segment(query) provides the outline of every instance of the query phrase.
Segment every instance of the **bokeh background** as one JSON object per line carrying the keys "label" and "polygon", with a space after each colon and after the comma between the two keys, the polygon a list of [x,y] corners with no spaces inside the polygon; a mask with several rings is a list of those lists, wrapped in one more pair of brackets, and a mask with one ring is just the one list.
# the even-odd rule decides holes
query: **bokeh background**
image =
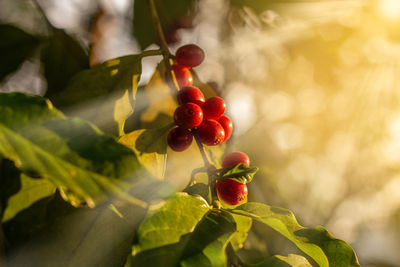
{"label": "bokeh background", "polygon": [[[249,186],[250,200],[291,208],[303,225],[324,225],[333,235],[350,243],[355,249],[363,266],[400,266],[400,114],[400,0],[266,1],[261,10],[233,4],[239,1],[200,0],[194,16],[182,18],[176,27],[167,31],[167,38],[173,51],[183,44],[196,43],[206,51],[206,60],[196,70],[202,80],[209,83],[227,100],[229,116],[233,119],[235,128],[233,137],[228,145],[228,149],[245,151],[260,171]],[[140,52],[140,48],[132,34],[133,0],[86,1],[76,0],[40,0],[39,3],[52,25],[64,29],[87,48],[91,47],[91,63],[96,64],[111,58]],[[26,0],[2,0],[0,4],[0,21],[16,25],[28,32],[46,35],[47,29],[42,16],[34,2]],[[19,70],[0,84],[0,91],[20,91],[43,95],[47,89],[38,57],[33,56],[21,66]],[[144,58],[141,84],[147,83],[161,57]],[[268,243],[270,251],[286,249],[282,241]],[[179,186],[187,183],[180,178],[187,173],[168,178]],[[253,238],[269,234],[259,230]],[[153,43],[148,49],[158,49]]]}

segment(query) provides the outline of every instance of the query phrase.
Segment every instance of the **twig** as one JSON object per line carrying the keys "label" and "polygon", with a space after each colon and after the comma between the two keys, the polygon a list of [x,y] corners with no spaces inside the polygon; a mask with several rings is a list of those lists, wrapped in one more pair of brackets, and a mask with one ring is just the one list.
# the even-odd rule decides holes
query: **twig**
{"label": "twig", "polygon": [[218,198],[216,190],[216,180],[217,176],[216,167],[212,164],[210,162],[207,156],[205,149],[198,136],[196,132],[194,130],[193,134],[202,157],[206,168],[207,168],[208,182],[208,184],[211,189],[212,203],[216,200],[218,200]]}
{"label": "twig", "polygon": [[[155,4],[155,0],[148,0],[148,3],[153,24],[156,35],[160,43],[160,47],[164,58],[164,63],[167,70],[167,74],[169,82],[171,88],[174,92],[181,90],[172,71],[170,59],[171,59],[171,54],[168,47],[162,28],[160,21]],[[194,130],[193,134],[201,154],[204,164],[207,169],[208,180],[208,185],[210,186],[212,195],[212,202],[218,199],[215,186],[216,182],[216,170],[215,166],[211,164],[209,160],[205,151],[204,147],[198,137],[196,132]]]}
{"label": "twig", "polygon": [[149,7],[152,20],[154,29],[157,37],[159,41],[159,44],[163,54],[165,67],[167,71],[167,75],[170,82],[169,83],[172,88],[170,89],[174,90],[179,91],[180,89],[179,85],[177,84],[175,76],[173,75],[170,61],[171,57],[171,54],[163,32],[159,17],[157,11],[154,0],[148,0]]}
{"label": "twig", "polygon": [[162,50],[158,49],[154,49],[156,50],[146,50],[141,53],[142,57],[152,56],[163,55],[163,54]]}
{"label": "twig", "polygon": [[193,130],[193,135],[194,137],[201,154],[202,157],[206,168],[208,169],[212,165],[209,160],[206,153],[205,149],[198,136],[196,132],[194,131]]}

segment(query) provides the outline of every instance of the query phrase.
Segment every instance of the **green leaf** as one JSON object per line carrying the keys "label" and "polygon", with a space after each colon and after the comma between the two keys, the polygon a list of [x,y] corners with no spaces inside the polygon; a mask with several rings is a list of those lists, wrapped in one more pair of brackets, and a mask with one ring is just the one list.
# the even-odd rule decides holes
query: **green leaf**
{"label": "green leaf", "polygon": [[221,210],[209,210],[197,224],[192,233],[188,234],[182,236],[178,243],[171,244],[143,251],[132,258],[132,266],[147,266],[150,264],[154,266],[226,266],[226,260],[225,249],[232,234],[236,228],[235,222],[232,216],[228,213]]}
{"label": "green leaf", "polygon": [[[173,122],[173,115],[177,105],[175,97],[175,92],[171,93],[171,90],[162,77],[164,74],[164,63],[160,62],[152,77],[145,87],[141,89],[140,94],[142,98],[140,102],[142,106],[140,108],[140,113],[138,113],[140,123],[139,126],[141,128],[155,128],[168,125]],[[146,102],[146,105],[141,103]]]}
{"label": "green leaf", "polygon": [[215,96],[219,96],[218,95],[215,89],[210,86],[209,84],[205,83],[202,82],[198,76],[197,72],[193,69],[191,69],[191,71],[193,78],[193,85],[197,87],[198,88],[200,88],[206,100],[207,99]]}
{"label": "green leaf", "polygon": [[237,181],[241,183],[247,183],[251,182],[258,169],[257,167],[247,167],[245,164],[241,163],[240,164],[230,167],[223,169],[217,179],[219,180],[226,179],[232,179]]}
{"label": "green leaf", "polygon": [[[208,212],[197,225],[189,240],[189,243],[183,252],[184,261],[182,263],[183,266],[199,266],[198,262],[209,262],[209,266],[226,266],[226,260],[225,249],[230,238],[236,229],[236,223],[232,215],[224,211],[215,209]],[[204,263],[199,265],[205,265]]]}
{"label": "green leaf", "polygon": [[43,198],[50,196],[54,194],[56,189],[54,185],[48,180],[44,179],[34,179],[24,174],[20,174],[20,179],[21,187],[17,194],[10,197],[7,204],[2,221],[5,222],[12,218],[19,212],[28,207],[33,203]]}
{"label": "green leaf", "polygon": [[0,123],[2,123],[13,129],[23,128],[22,127],[27,124],[33,124],[42,122],[48,120],[63,118],[65,117],[61,112],[54,108],[52,104],[48,99],[36,96],[18,93],[0,93]]}
{"label": "green leaf", "polygon": [[44,75],[47,81],[47,89],[46,96],[51,98],[55,95],[63,91],[72,77],[77,73],[85,69],[89,69],[89,58],[86,52],[79,43],[63,30],[59,29],[54,29],[48,38],[42,50],[41,59],[44,69]]}
{"label": "green leaf", "polygon": [[[150,11],[147,0],[134,0],[133,19],[133,34],[142,50],[148,47],[149,45],[157,42],[157,39],[150,14]],[[193,14],[195,6],[198,0],[175,0],[174,3],[160,0],[155,0],[155,5],[156,5],[162,28],[164,32],[173,24],[176,19]]]}
{"label": "green leaf", "polygon": [[188,193],[188,194],[193,196],[197,195],[200,196],[205,199],[210,203],[211,201],[210,195],[211,195],[209,186],[203,183],[196,183],[192,185],[186,188],[185,188],[184,192]]}
{"label": "green leaf", "polygon": [[[58,107],[69,113],[91,121],[104,130],[108,132],[123,134],[124,122],[133,112],[136,98],[137,85],[141,75],[141,59],[146,54],[140,55],[131,55],[109,60],[90,69],[82,71],[73,77],[67,87],[62,93],[55,95],[51,98],[52,102]],[[71,107],[75,104],[75,108]]]}
{"label": "green leaf", "polygon": [[[131,250],[131,245],[135,230],[145,214],[145,209],[120,201],[114,203],[114,208],[118,210],[118,214],[106,203],[93,209],[84,208],[72,209],[69,205],[58,198],[55,198],[42,205],[40,209],[33,207],[25,211],[29,214],[20,214],[5,224],[6,234],[11,237],[17,234],[20,242],[12,246],[12,266],[24,266],[28,261],[31,266],[104,266],[122,266]],[[27,232],[23,241],[18,234],[24,231],[24,227],[35,232],[31,233]],[[41,222],[35,222],[36,218],[31,216],[33,211],[37,211],[37,216],[41,217]],[[32,229],[29,219],[33,220],[40,229]]]}
{"label": "green leaf", "polygon": [[0,82],[9,74],[17,70],[20,65],[31,55],[39,43],[39,39],[31,35],[14,26],[5,24],[0,24],[0,56],[1,60],[0,69]]}
{"label": "green leaf", "polygon": [[322,267],[343,266],[360,266],[358,262],[356,254],[348,244],[341,240],[333,238],[321,225],[313,228],[305,228],[298,224],[298,223],[292,212],[286,209],[277,207],[273,207],[260,203],[246,203],[232,210],[233,213],[247,216],[267,225],[275,230],[287,238],[297,246],[301,250],[312,258],[317,263]]}
{"label": "green leaf", "polygon": [[237,226],[237,230],[232,237],[230,241],[234,250],[237,250],[243,247],[243,243],[246,241],[247,237],[252,225],[252,219],[248,217],[232,214],[235,220]]}
{"label": "green leaf", "polygon": [[164,179],[165,170],[166,166],[167,154],[166,155],[167,147],[167,136],[169,132],[173,125],[169,125],[163,128],[151,129],[143,129],[134,131],[121,137],[119,140],[120,143],[130,148],[134,151],[140,162],[153,176],[161,180]]}
{"label": "green leaf", "polygon": [[246,264],[245,267],[312,267],[312,266],[307,260],[307,259],[302,256],[294,254],[289,254],[287,257],[278,255],[275,255],[260,263],[256,264]]}
{"label": "green leaf", "polygon": [[182,235],[186,234],[192,231],[194,227],[208,210],[210,210],[208,203],[200,197],[194,197],[184,193],[177,193],[176,196],[164,202],[158,203],[150,206],[148,214],[138,229],[137,238],[138,242],[135,246],[135,252],[141,251],[178,242]]}
{"label": "green leaf", "polygon": [[6,209],[8,203],[8,199],[19,191],[21,187],[21,183],[20,178],[21,173],[15,166],[11,160],[5,159],[0,158],[0,184],[2,185],[0,188],[0,222]]}
{"label": "green leaf", "polygon": [[113,178],[129,178],[132,183],[145,177],[137,158],[130,149],[120,144],[111,136],[105,135],[91,124],[79,119],[65,119],[63,115],[50,106],[43,98],[29,96],[18,93],[5,94],[0,95],[0,154],[15,162],[16,166],[25,172],[32,172],[51,181],[56,186],[70,190],[92,204],[94,200],[98,200],[108,191],[117,192],[139,205],[145,205],[140,201],[136,201],[122,192],[122,186],[127,186],[124,182]]}

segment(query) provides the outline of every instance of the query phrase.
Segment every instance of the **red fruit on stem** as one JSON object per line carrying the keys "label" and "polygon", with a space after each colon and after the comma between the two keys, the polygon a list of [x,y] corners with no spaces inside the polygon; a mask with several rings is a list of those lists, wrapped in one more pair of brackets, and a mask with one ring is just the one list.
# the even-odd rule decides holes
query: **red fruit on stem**
{"label": "red fruit on stem", "polygon": [[246,184],[243,184],[231,179],[225,179],[221,180],[216,181],[216,189],[219,199],[224,202],[230,205],[237,205],[241,203],[242,201],[246,199],[248,193],[247,186]]}
{"label": "red fruit on stem", "polygon": [[246,154],[242,152],[231,152],[225,156],[222,162],[222,167],[225,168],[233,166],[236,166],[237,164],[241,163],[245,164],[248,168],[250,165],[250,160],[247,154]]}
{"label": "red fruit on stem", "polygon": [[204,114],[204,119],[214,120],[218,120],[224,113],[226,108],[226,105],[223,99],[217,96],[210,98],[206,100],[202,107]]}
{"label": "red fruit on stem", "polygon": [[178,92],[177,97],[178,103],[181,105],[185,103],[193,103],[199,105],[200,107],[204,104],[205,100],[204,96],[200,89],[196,87],[192,86],[186,86],[188,87],[184,87]]}
{"label": "red fruit on stem", "polygon": [[203,62],[205,55],[204,51],[199,47],[196,45],[192,44],[188,44],[181,47],[177,50],[175,59],[178,64],[186,67],[191,68],[195,67],[199,65]]}
{"label": "red fruit on stem", "polygon": [[206,145],[211,146],[219,145],[220,144],[224,141],[225,137],[225,133],[223,128],[217,121],[211,120],[203,120],[203,122],[198,126],[197,130],[198,136],[201,142]]}
{"label": "red fruit on stem", "polygon": [[233,125],[231,121],[227,116],[223,115],[218,119],[218,121],[224,129],[225,133],[225,137],[224,141],[227,141],[230,137],[232,133],[233,127]]}
{"label": "red fruit on stem", "polygon": [[193,136],[192,132],[188,129],[183,127],[176,127],[169,132],[167,139],[168,144],[171,148],[173,150],[179,152],[186,150],[191,144],[193,140]]}
{"label": "red fruit on stem", "polygon": [[[175,77],[176,80],[180,88],[187,86],[191,86],[193,83],[193,78],[191,73],[189,69],[185,67],[176,64],[171,67],[171,68],[174,73]],[[169,82],[170,82],[169,76],[167,74],[166,76],[166,81]]]}
{"label": "red fruit on stem", "polygon": [[185,103],[177,108],[174,113],[174,119],[176,124],[180,126],[182,126],[186,128],[193,128],[198,126],[202,123],[203,119],[203,112],[201,108],[197,105],[192,103]]}

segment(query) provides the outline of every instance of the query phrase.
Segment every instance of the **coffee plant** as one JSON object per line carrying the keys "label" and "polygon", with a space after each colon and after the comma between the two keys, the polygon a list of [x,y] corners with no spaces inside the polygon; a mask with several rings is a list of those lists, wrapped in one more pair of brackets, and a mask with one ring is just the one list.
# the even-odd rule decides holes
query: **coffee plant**
{"label": "coffee plant", "polygon": [[[203,62],[206,55],[200,47],[190,44],[180,47],[175,55],[171,54],[163,29],[173,29],[175,20],[192,9],[192,1],[178,0],[174,11],[165,1],[139,0],[134,2],[134,34],[144,52],[138,54],[119,57],[91,67],[85,49],[66,32],[49,24],[49,36],[33,36],[12,25],[0,24],[1,48],[0,80],[13,72],[31,55],[39,53],[48,87],[45,97],[13,92],[0,94],[0,214],[1,218],[0,239],[0,266],[268,266],[311,266],[332,267],[360,266],[354,251],[346,242],[335,238],[322,226],[306,227],[299,224],[291,211],[264,203],[248,202],[247,197],[252,194],[246,185],[256,178],[257,167],[253,166],[245,152],[226,152],[226,142],[230,139],[234,125],[224,113],[229,106],[209,85],[200,81],[194,69]],[[296,247],[297,254],[275,255],[269,254],[255,260],[245,246],[253,224],[260,224],[275,231]],[[167,158],[181,157],[190,162],[192,155],[186,149],[194,145],[204,164],[192,170],[192,176],[187,178],[187,185],[181,193],[164,179]],[[139,86],[143,57],[163,56],[147,86]],[[78,107],[92,100],[96,108],[91,113]],[[159,44],[160,50],[144,50],[151,43]],[[173,168],[188,168],[184,163]]]}

